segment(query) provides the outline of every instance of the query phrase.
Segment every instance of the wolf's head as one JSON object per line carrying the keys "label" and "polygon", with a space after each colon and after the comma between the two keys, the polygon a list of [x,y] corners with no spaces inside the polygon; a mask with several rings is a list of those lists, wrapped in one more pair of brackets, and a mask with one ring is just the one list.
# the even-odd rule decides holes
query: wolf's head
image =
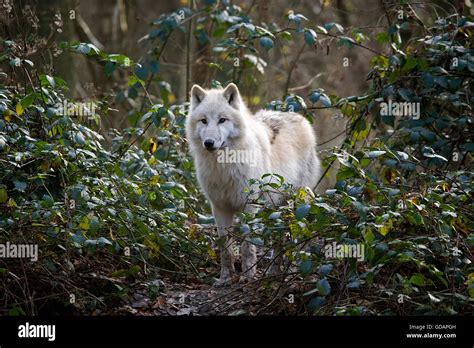
{"label": "wolf's head", "polygon": [[190,112],[186,124],[186,134],[191,143],[209,151],[221,149],[225,147],[230,146],[241,136],[245,121],[245,115],[248,111],[242,100],[238,89],[236,85],[231,83],[224,89],[218,89],[204,90],[199,85],[194,85],[191,90],[191,99]]}

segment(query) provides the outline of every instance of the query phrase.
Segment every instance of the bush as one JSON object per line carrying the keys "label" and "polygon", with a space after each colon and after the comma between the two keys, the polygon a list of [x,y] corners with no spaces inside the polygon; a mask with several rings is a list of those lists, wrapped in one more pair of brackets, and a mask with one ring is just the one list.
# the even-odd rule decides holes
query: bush
{"label": "bush", "polygon": [[[208,284],[216,274],[216,236],[211,232],[213,220],[197,185],[192,163],[187,153],[183,125],[188,103],[175,103],[171,85],[160,76],[160,60],[171,35],[180,29],[186,31],[194,16],[200,16],[193,34],[198,43],[210,45],[217,54],[208,67],[214,71],[211,86],[215,87],[228,80],[258,85],[258,74],[265,72],[267,62],[261,57],[280,40],[303,40],[310,48],[317,44],[320,37],[333,40],[340,47],[367,49],[373,53],[370,89],[362,96],[338,97],[315,87],[306,96],[290,93],[266,104],[267,108],[301,112],[311,121],[320,109],[338,110],[350,123],[344,144],[324,156],[325,176],[335,172],[337,185],[316,197],[311,190],[290,188],[278,175],[268,185],[256,178],[262,190],[279,190],[289,198],[281,207],[271,207],[263,201],[252,202],[262,207],[256,214],[242,214],[234,232],[237,239],[249,233],[266,257],[273,247],[283,266],[281,275],[265,276],[241,287],[255,290],[249,313],[272,313],[348,315],[377,314],[442,314],[471,313],[474,294],[472,247],[474,242],[472,148],[472,20],[455,16],[438,19],[430,29],[410,16],[375,36],[391,53],[379,52],[367,45],[369,38],[357,29],[345,28],[337,23],[314,25],[303,14],[287,13],[283,27],[275,23],[258,25],[238,6],[207,1],[198,9],[182,8],[159,17],[153,24],[154,30],[140,40],[150,46],[149,54],[138,63],[121,54],[109,54],[86,42],[61,43],[62,49],[81,54],[101,65],[107,77],[120,69],[123,79],[114,94],[86,107],[97,109],[91,116],[78,109],[85,104],[66,100],[67,83],[58,76],[51,76],[25,56],[18,37],[3,41],[0,61],[11,70],[0,87],[0,218],[0,243],[38,243],[41,254],[37,263],[0,259],[1,294],[10,315],[65,312],[100,314],[109,310],[112,306],[129,302],[140,286],[154,299],[163,290],[160,281]],[[137,100],[129,114],[130,128],[100,133],[101,116],[109,112],[111,96],[118,102]],[[410,102],[410,113],[388,114],[385,108]],[[418,26],[408,42],[401,41],[404,28]],[[297,295],[297,306],[287,306],[283,300],[288,295]],[[258,261],[265,270],[271,264],[264,256]],[[149,95],[150,84],[156,84],[158,95]],[[350,251],[358,251],[360,258],[348,257]],[[234,292],[223,293],[221,299],[228,300]],[[212,32],[203,24],[212,23]]]}

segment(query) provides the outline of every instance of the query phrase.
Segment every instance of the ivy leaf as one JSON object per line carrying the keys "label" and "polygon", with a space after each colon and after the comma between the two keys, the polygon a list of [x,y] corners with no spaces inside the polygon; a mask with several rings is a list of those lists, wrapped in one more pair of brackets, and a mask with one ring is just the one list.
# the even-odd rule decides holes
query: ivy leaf
{"label": "ivy leaf", "polygon": [[386,236],[389,232],[392,226],[392,220],[387,220],[389,221],[382,225],[381,225],[378,230],[379,232],[382,236]]}
{"label": "ivy leaf", "polygon": [[324,25],[324,28],[328,31],[335,27],[338,32],[342,34],[344,33],[344,28],[340,24],[333,22],[332,22]]}
{"label": "ivy leaf", "polygon": [[281,212],[277,211],[272,213],[271,213],[268,218],[268,219],[273,220],[279,219],[281,216]]}
{"label": "ivy leaf", "polygon": [[313,104],[318,102],[320,98],[321,94],[317,91],[315,90],[316,91],[312,91],[309,96],[309,99]]}
{"label": "ivy leaf", "polygon": [[441,299],[440,299],[436,297],[430,293],[428,291],[428,294],[430,301],[434,303],[438,303],[441,302]]}
{"label": "ivy leaf", "polygon": [[7,109],[3,112],[3,116],[5,120],[9,123],[11,123],[14,114],[12,110],[8,109]]}
{"label": "ivy leaf", "polygon": [[318,290],[321,296],[326,296],[330,293],[331,289],[329,282],[324,278],[324,279],[319,280],[318,285]]}
{"label": "ivy leaf", "polygon": [[386,153],[386,151],[381,150],[377,150],[375,151],[371,151],[368,153],[368,157],[372,159],[375,158],[379,157]]}
{"label": "ivy leaf", "polygon": [[322,276],[320,277],[325,277],[332,271],[333,267],[333,265],[331,264],[324,264],[326,265],[321,265],[319,268],[319,274]]}
{"label": "ivy leaf", "polygon": [[274,45],[273,41],[270,37],[266,36],[263,37],[259,39],[261,40],[259,42],[261,47],[265,48],[266,50],[270,50]]}
{"label": "ivy leaf", "polygon": [[316,32],[312,29],[305,29],[304,34],[304,39],[307,44],[311,46],[313,46],[316,41],[317,36]]}
{"label": "ivy leaf", "polygon": [[359,289],[361,285],[361,284],[360,280],[355,280],[350,282],[345,286],[349,289]]}
{"label": "ivy leaf", "polygon": [[17,115],[20,116],[23,114],[24,110],[24,109],[20,102],[16,104],[16,106],[15,110]]}
{"label": "ivy leaf", "polygon": [[325,304],[326,300],[322,297],[318,297],[312,298],[309,303],[308,306],[309,309],[314,311],[315,310],[320,308]]}
{"label": "ivy leaf", "polygon": [[307,215],[309,211],[311,206],[308,204],[302,204],[298,206],[295,213],[295,217],[298,221],[299,220],[303,219]]}
{"label": "ivy leaf", "polygon": [[425,284],[425,279],[423,275],[419,273],[415,273],[417,274],[412,275],[410,279],[409,280],[410,283],[419,286],[424,286]]}
{"label": "ivy leaf", "polygon": [[9,63],[12,66],[16,67],[20,67],[21,65],[21,59],[17,57],[14,57],[16,58],[11,59]]}
{"label": "ivy leaf", "polygon": [[27,183],[22,181],[14,180],[14,183],[15,189],[21,192],[24,192],[27,186]]}
{"label": "ivy leaf", "polygon": [[322,26],[317,26],[316,28],[319,32],[324,34],[328,34],[328,30]]}
{"label": "ivy leaf", "polygon": [[80,132],[76,132],[74,139],[76,143],[80,145],[84,145],[85,144],[85,140],[83,135],[82,132],[78,131]]}
{"label": "ivy leaf", "polygon": [[8,199],[8,195],[6,189],[4,187],[0,187],[0,203],[5,203]]}
{"label": "ivy leaf", "polygon": [[312,271],[313,264],[311,260],[305,260],[301,262],[299,266],[300,272],[305,275],[307,275],[311,273]]}
{"label": "ivy leaf", "polygon": [[50,86],[54,88],[56,87],[56,84],[55,79],[51,76],[46,74],[45,76]]}
{"label": "ivy leaf", "polygon": [[200,224],[213,224],[215,221],[213,216],[207,216],[200,214],[198,214],[198,221],[196,221]]}
{"label": "ivy leaf", "polygon": [[409,90],[405,88],[400,88],[398,91],[398,93],[403,99],[407,101],[411,101],[412,100],[412,96]]}
{"label": "ivy leaf", "polygon": [[112,75],[116,68],[116,63],[111,61],[110,61],[105,64],[104,69],[106,76],[109,77]]}
{"label": "ivy leaf", "polygon": [[321,94],[320,98],[321,104],[325,107],[330,107],[332,105],[331,101],[327,95],[325,94]]}
{"label": "ivy leaf", "polygon": [[241,224],[239,229],[242,234],[246,234],[250,233],[250,228],[248,224]]}
{"label": "ivy leaf", "polygon": [[78,227],[82,230],[86,231],[89,230],[90,226],[89,220],[87,216],[84,216],[81,220]]}

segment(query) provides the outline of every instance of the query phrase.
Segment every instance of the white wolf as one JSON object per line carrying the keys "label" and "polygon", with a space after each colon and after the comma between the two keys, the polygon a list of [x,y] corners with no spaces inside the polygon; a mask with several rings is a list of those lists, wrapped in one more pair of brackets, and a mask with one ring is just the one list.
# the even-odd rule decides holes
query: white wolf
{"label": "white wolf", "polygon": [[[237,86],[231,82],[225,89],[204,90],[197,85],[192,86],[190,112],[186,124],[186,135],[195,164],[198,180],[206,196],[210,200],[219,236],[224,240],[224,245],[221,249],[221,272],[217,285],[229,282],[235,274],[232,247],[233,240],[228,230],[232,226],[235,213],[250,209],[247,204],[248,194],[244,192],[250,179],[260,179],[264,173],[273,173],[281,175],[286,181],[296,187],[305,187],[314,188],[320,176],[320,162],[316,153],[316,137],[310,124],[301,114],[263,110],[255,114],[251,113],[242,100]],[[241,244],[242,272],[241,280],[255,277],[256,269],[256,247],[247,239]],[[238,153],[252,153],[241,158],[252,158],[252,161],[225,161],[219,160],[221,152],[225,150],[227,154],[231,151]],[[281,197],[272,197],[272,201],[277,200]]]}

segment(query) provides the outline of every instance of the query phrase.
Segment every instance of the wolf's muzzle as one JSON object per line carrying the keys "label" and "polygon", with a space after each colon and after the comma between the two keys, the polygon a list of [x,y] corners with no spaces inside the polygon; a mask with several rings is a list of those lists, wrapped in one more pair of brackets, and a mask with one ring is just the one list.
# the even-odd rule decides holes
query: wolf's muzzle
{"label": "wolf's muzzle", "polygon": [[204,145],[207,150],[211,151],[215,150],[214,144],[215,144],[214,140],[210,139],[206,139],[204,142]]}

